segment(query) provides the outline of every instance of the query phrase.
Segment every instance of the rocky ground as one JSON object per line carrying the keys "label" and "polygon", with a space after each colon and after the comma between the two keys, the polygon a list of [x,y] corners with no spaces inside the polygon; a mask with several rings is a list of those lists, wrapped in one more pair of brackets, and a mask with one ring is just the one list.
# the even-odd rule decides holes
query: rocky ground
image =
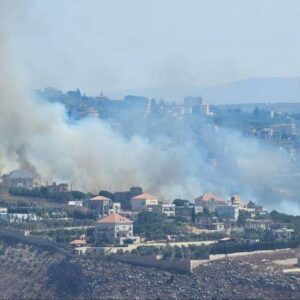
{"label": "rocky ground", "polygon": [[296,256],[294,252],[284,252],[271,255],[258,255],[211,262],[201,266],[192,274],[180,274],[153,269],[133,266],[117,262],[93,258],[77,257],[69,256],[46,249],[37,249],[36,247],[22,244],[5,242],[3,251],[0,257],[0,291],[1,299],[55,299],[59,298],[96,299],[225,299],[300,299],[300,281],[298,277],[286,275],[282,272],[283,266],[274,264],[274,259],[283,259]]}
{"label": "rocky ground", "polygon": [[[93,262],[89,260],[84,262],[86,275],[89,279],[89,286],[91,298],[126,298],[130,299],[134,298],[143,299],[168,299],[172,298],[185,299],[250,299],[300,299],[300,279],[294,276],[283,275],[282,268],[273,264],[273,258],[266,255],[261,255],[257,257],[246,257],[212,262],[200,267],[191,275],[185,274],[179,274],[139,267],[130,266],[116,262],[112,268],[109,262]],[[286,258],[286,253],[282,255],[277,254],[277,259]]]}

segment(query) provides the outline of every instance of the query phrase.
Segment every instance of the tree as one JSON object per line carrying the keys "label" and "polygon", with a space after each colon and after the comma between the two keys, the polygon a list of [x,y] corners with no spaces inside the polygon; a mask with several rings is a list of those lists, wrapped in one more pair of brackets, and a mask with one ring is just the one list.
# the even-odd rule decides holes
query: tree
{"label": "tree", "polygon": [[237,219],[237,224],[240,228],[241,227],[245,226],[246,220],[247,218],[248,220],[251,216],[249,212],[240,210],[239,212],[238,221]]}
{"label": "tree", "polygon": [[71,192],[74,199],[81,200],[86,198],[86,194],[80,191],[73,191]]}
{"label": "tree", "polygon": [[175,199],[173,202],[174,205],[175,203],[175,206],[188,206],[192,204],[187,200],[181,199]]}

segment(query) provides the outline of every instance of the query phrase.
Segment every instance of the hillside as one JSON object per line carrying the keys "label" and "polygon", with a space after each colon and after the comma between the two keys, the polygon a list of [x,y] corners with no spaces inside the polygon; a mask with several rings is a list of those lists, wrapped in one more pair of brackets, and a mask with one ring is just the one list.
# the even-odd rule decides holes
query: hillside
{"label": "hillside", "polygon": [[296,102],[300,102],[300,78],[278,77],[265,77],[263,78],[254,78],[231,82],[225,84],[208,87],[172,87],[150,88],[131,90],[122,91],[118,93],[111,93],[112,97],[120,98],[128,94],[141,95],[158,99],[164,98],[164,99],[172,101],[181,101],[184,97],[189,95],[196,96],[202,96],[205,103],[222,104],[240,103],[241,104],[248,103],[271,102],[269,103],[284,102],[282,103]]}
{"label": "hillside", "polygon": [[[261,255],[231,259],[216,262],[212,262],[202,266],[191,275],[174,273],[148,268],[133,266],[97,257],[93,258],[65,255],[58,251],[33,246],[1,238],[0,291],[2,299],[59,299],[63,298],[74,299],[143,299],[147,298],[156,299],[198,299],[224,298],[239,299],[245,298],[284,299],[300,299],[300,289],[297,278],[293,276],[289,277],[283,274],[280,267],[275,265],[270,259],[270,255]],[[272,258],[280,259],[293,257],[295,253],[285,253],[272,254]]]}

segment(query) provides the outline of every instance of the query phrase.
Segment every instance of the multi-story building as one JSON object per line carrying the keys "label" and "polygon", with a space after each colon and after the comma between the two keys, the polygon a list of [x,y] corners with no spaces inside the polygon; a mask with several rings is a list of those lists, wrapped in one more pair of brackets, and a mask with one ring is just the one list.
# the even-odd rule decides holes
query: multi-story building
{"label": "multi-story building", "polygon": [[282,229],[271,229],[270,232],[273,239],[278,240],[291,240],[295,231],[292,229],[284,228],[280,228]]}
{"label": "multi-story building", "polygon": [[158,205],[158,199],[152,195],[147,193],[143,193],[143,194],[131,198],[131,209],[134,211],[147,211],[149,205]]}
{"label": "multi-story building", "polygon": [[216,213],[218,217],[224,219],[228,219],[237,220],[239,215],[239,208],[235,206],[227,205],[221,205],[223,206],[218,206],[216,209]]}
{"label": "multi-story building", "polygon": [[271,220],[259,220],[247,219],[245,222],[244,229],[250,231],[269,230],[271,226],[272,222]]}
{"label": "multi-story building", "polygon": [[148,205],[148,211],[159,212],[157,213],[163,214],[167,216],[175,216],[175,204],[166,204],[160,203],[162,204],[152,205]]}
{"label": "multi-story building", "polygon": [[124,217],[119,214],[112,214],[99,220],[96,225],[95,236],[96,234],[96,242],[100,244],[105,243],[114,243],[123,244],[126,239],[133,239],[133,221],[130,220]]}
{"label": "multi-story building", "polygon": [[48,192],[51,193],[63,193],[68,192],[69,188],[69,185],[65,183],[62,183],[58,184],[55,182],[54,181],[52,185],[47,185]]}
{"label": "multi-story building", "polygon": [[204,210],[205,209],[206,209],[211,212],[214,212],[218,206],[222,206],[226,204],[226,202],[220,197],[214,194],[210,193],[206,193],[201,196],[197,198],[194,200],[195,206],[202,206]]}
{"label": "multi-story building", "polygon": [[202,217],[196,216],[195,221],[196,227],[200,228],[201,229],[212,230],[223,231],[225,228],[224,223],[220,222],[219,222],[217,218],[209,217]]}
{"label": "multi-story building", "polygon": [[193,221],[195,214],[195,207],[192,205],[188,205],[190,206],[176,206],[175,209],[175,213],[176,217],[183,218],[188,221]]}
{"label": "multi-story building", "polygon": [[88,205],[89,209],[91,209],[94,214],[98,216],[102,216],[109,215],[109,209],[111,208],[112,204],[112,200],[106,197],[102,196],[95,196],[97,197],[90,198],[88,201]]}
{"label": "multi-story building", "polygon": [[27,171],[23,170],[15,170],[7,174],[3,175],[3,186],[9,188],[15,188],[19,187],[31,189],[33,187],[34,175]]}

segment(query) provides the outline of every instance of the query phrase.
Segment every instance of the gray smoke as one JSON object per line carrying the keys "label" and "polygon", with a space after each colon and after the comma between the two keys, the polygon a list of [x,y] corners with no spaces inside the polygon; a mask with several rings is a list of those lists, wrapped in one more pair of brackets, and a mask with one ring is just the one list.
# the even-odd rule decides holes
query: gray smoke
{"label": "gray smoke", "polygon": [[[199,134],[179,121],[173,127],[167,123],[158,123],[164,130],[141,134],[132,134],[126,137],[111,128],[109,124],[97,119],[86,119],[76,123],[69,123],[63,106],[45,102],[35,99],[30,91],[28,80],[22,71],[22,65],[14,55],[10,38],[14,33],[14,23],[27,9],[25,1],[15,2],[13,6],[7,1],[2,1],[0,5],[0,106],[0,165],[4,172],[16,167],[24,168],[41,175],[41,181],[57,180],[66,181],[72,184],[74,188],[96,192],[102,189],[122,190],[134,185],[141,185],[148,191],[158,195],[161,200],[170,201],[179,196],[191,199],[206,191],[213,191],[224,196],[234,193],[239,193],[244,197],[274,207],[283,203],[287,205],[286,210],[290,207],[298,209],[297,187],[296,180],[292,177],[287,153],[262,145],[258,141],[244,137],[236,131],[217,129],[203,121],[197,128],[203,128]],[[292,195],[281,194],[282,185],[293,191]]]}

